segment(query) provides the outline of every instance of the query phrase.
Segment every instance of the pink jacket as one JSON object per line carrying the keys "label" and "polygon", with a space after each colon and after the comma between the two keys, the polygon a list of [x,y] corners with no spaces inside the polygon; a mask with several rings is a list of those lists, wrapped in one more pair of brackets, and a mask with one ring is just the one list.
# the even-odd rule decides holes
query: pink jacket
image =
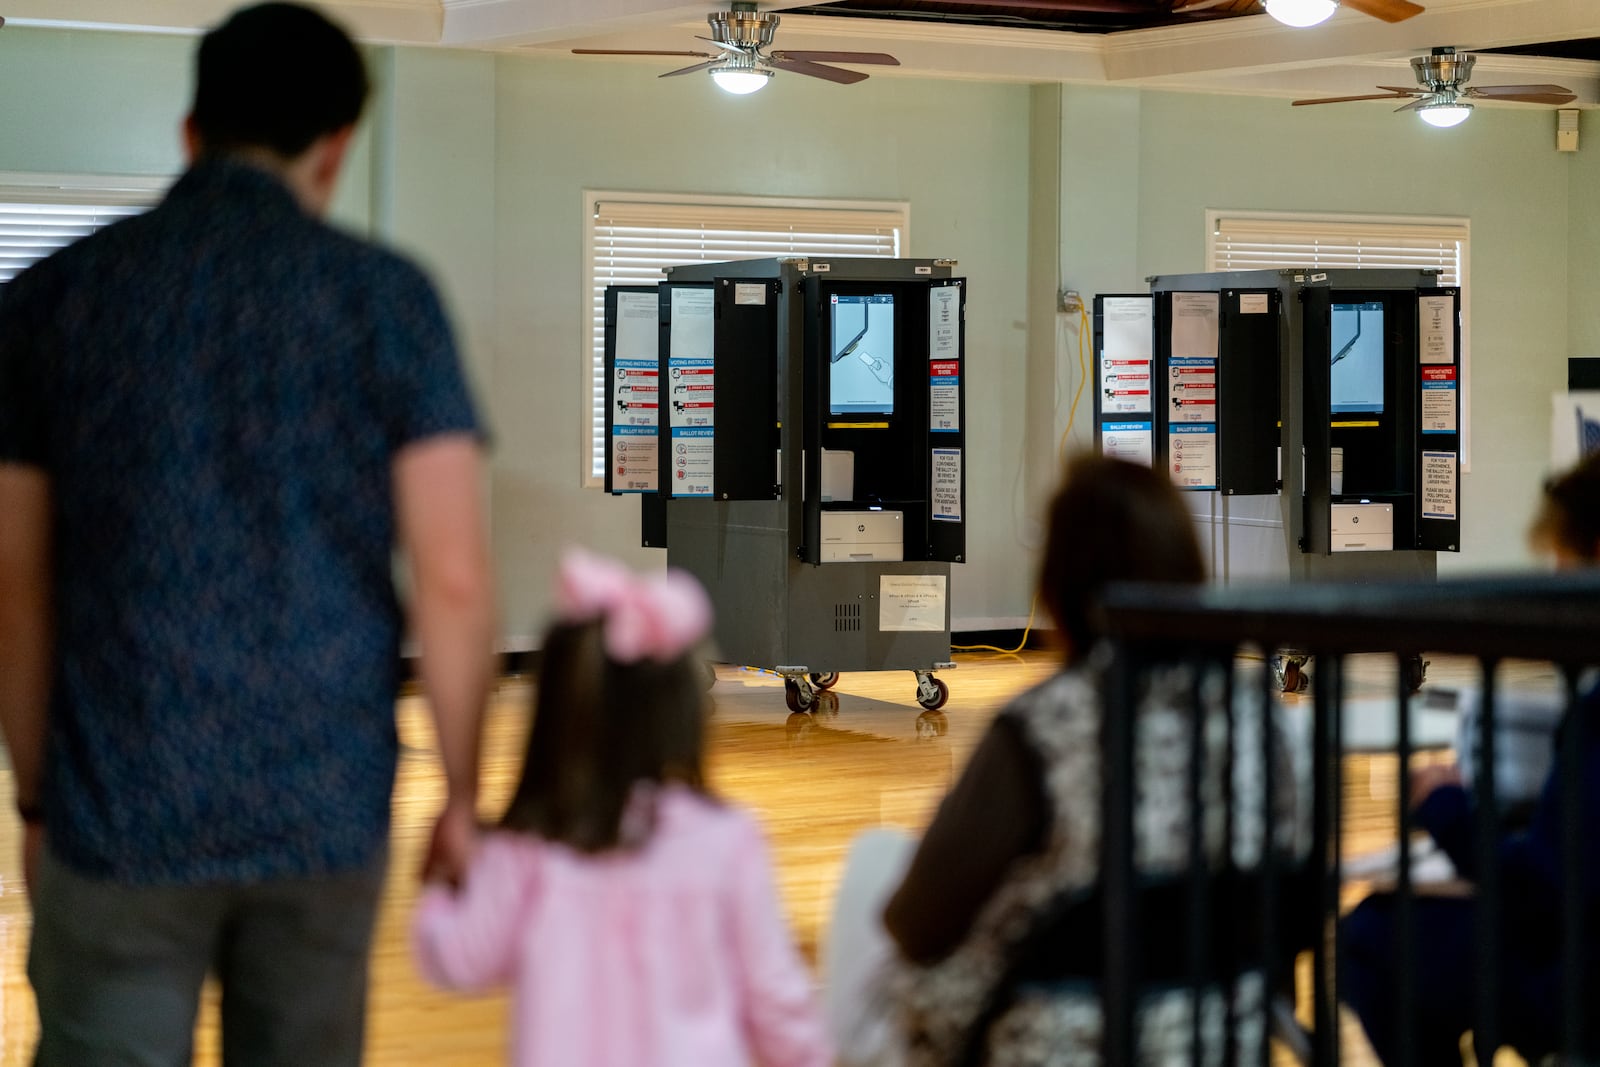
{"label": "pink jacket", "polygon": [[435,887],[425,891],[414,920],[413,948],[421,970],[431,982],[454,989],[477,990],[504,983],[513,986],[510,1063],[518,1067],[740,1067],[759,1061],[765,1067],[827,1067],[832,1057],[805,966],[795,950],[775,891],[766,843],[752,817],[675,786],[659,794],[656,829],[644,849],[591,856],[525,834],[488,834],[459,894]]}

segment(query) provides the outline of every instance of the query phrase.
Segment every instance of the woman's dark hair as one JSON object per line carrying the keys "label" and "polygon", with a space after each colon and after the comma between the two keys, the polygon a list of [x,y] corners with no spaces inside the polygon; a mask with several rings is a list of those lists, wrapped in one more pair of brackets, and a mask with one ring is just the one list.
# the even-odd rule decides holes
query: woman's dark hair
{"label": "woman's dark hair", "polygon": [[615,663],[605,654],[601,621],[578,624],[562,623],[550,628],[543,645],[531,726],[521,779],[501,821],[503,828],[530,833],[590,853],[643,843],[623,820],[636,782],[681,783],[703,792],[702,756],[707,709],[702,665],[690,654],[664,665],[646,660],[630,664]]}
{"label": "woman's dark hair", "polygon": [[267,148],[288,160],[297,157],[320,137],[352,125],[359,119],[369,91],[368,75],[359,51],[345,32],[315,10],[291,3],[266,3],[239,10],[203,38],[197,54],[195,95],[191,115],[204,152],[222,152],[252,147]]}
{"label": "woman's dark hair", "polygon": [[1087,652],[1099,636],[1095,610],[1107,584],[1124,581],[1196,584],[1205,581],[1205,570],[1192,519],[1178,492],[1161,473],[1126,461],[1088,454],[1071,459],[1049,508],[1047,538],[1040,573],[1038,594],[1068,643],[1068,654],[1074,658]]}
{"label": "woman's dark hair", "polygon": [[1600,561],[1600,453],[1593,453],[1566,473],[1546,482],[1539,511],[1530,530],[1530,538],[1536,545],[1564,550],[1575,558],[1591,562]]}

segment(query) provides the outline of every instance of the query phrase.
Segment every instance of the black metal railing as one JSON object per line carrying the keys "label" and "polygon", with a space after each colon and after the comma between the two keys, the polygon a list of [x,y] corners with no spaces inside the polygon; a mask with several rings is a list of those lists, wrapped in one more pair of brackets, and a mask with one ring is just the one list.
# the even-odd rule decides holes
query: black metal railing
{"label": "black metal railing", "polygon": [[[1239,930],[1206,921],[1211,895],[1250,881],[1260,914],[1247,951],[1267,979],[1269,999],[1311,998],[1310,1061],[1327,1066],[1340,1062],[1339,999],[1344,706],[1347,656],[1383,652],[1396,656],[1399,859],[1395,891],[1396,1033],[1390,1059],[1403,1065],[1418,1062],[1418,901],[1409,842],[1414,825],[1407,788],[1414,752],[1407,659],[1426,652],[1475,658],[1483,684],[1472,789],[1474,808],[1472,1036],[1479,1063],[1490,1063],[1495,1050],[1528,1035],[1506,1033],[1502,944],[1508,898],[1498,855],[1503,835],[1496,785],[1496,683],[1505,659],[1549,661],[1563,678],[1566,708],[1552,774],[1559,774],[1560,1033],[1536,1035],[1541,1052],[1559,1051],[1563,1064],[1600,1062],[1600,1004],[1600,964],[1585,949],[1600,932],[1600,818],[1593,809],[1600,784],[1584,780],[1586,760],[1592,777],[1600,699],[1584,699],[1582,673],[1600,663],[1600,572],[1421,584],[1321,585],[1190,590],[1166,586],[1117,586],[1106,597],[1104,625],[1115,649],[1102,736],[1105,773],[1101,870],[1105,895],[1104,1063],[1145,1063],[1138,1046],[1141,938],[1149,923],[1139,907],[1147,881],[1135,865],[1135,723],[1142,682],[1155,662],[1232,662],[1241,651],[1294,648],[1316,657],[1311,729],[1311,846],[1309,862],[1277,848],[1273,831],[1277,768],[1272,729],[1261,729],[1263,853],[1251,871],[1223,873],[1204,855],[1199,811],[1190,813],[1188,960],[1193,979],[1193,1062],[1269,1062],[1268,1041],[1240,1050],[1235,1035],[1234,1001],[1227,998],[1227,1031],[1221,1050],[1203,1048],[1200,1015],[1203,976],[1215,975],[1218,954],[1231,955],[1237,969]],[[1189,801],[1198,809],[1204,750],[1198,713],[1191,739]],[[1310,988],[1296,991],[1287,961],[1308,942],[1312,956]],[[1235,826],[1232,776],[1224,775],[1225,826]],[[1277,705],[1270,670],[1259,674],[1264,707]],[[1298,905],[1314,905],[1311,919],[1300,925]],[[1233,738],[1235,701],[1229,693],[1229,737]]]}

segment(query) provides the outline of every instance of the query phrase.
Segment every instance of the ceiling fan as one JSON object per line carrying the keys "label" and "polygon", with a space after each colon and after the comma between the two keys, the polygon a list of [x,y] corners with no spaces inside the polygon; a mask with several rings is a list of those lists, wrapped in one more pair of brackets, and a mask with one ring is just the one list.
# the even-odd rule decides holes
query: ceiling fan
{"label": "ceiling fan", "polygon": [[755,92],[766,85],[775,71],[785,71],[849,85],[866,79],[869,75],[829,64],[839,63],[897,66],[900,61],[885,53],[831,51],[768,51],[780,20],[778,14],[757,12],[755,3],[733,2],[729,11],[708,14],[712,37],[695,36],[717,47],[718,52],[592,49],[572,49],[575,55],[695,56],[705,61],[659,75],[667,78],[706,70],[723,90],[740,95]]}
{"label": "ceiling fan", "polygon": [[[1266,12],[1281,23],[1297,28],[1313,26],[1327,20],[1341,3],[1348,8],[1387,22],[1400,22],[1423,13],[1426,8],[1409,0],[1261,0]],[[1187,14],[1202,11],[1230,2],[1230,0],[1196,0],[1190,3],[1180,3],[1172,9],[1174,14]]]}
{"label": "ceiling fan", "polygon": [[1410,62],[1420,87],[1377,86],[1385,92],[1377,94],[1293,101],[1294,106],[1301,106],[1369,100],[1406,100],[1396,111],[1416,111],[1426,122],[1439,127],[1455,126],[1467,119],[1473,108],[1472,99],[1498,100],[1558,105],[1573,102],[1577,96],[1565,87],[1552,84],[1522,84],[1467,86],[1476,56],[1456,52],[1453,47],[1434,48],[1430,55],[1411,58]]}

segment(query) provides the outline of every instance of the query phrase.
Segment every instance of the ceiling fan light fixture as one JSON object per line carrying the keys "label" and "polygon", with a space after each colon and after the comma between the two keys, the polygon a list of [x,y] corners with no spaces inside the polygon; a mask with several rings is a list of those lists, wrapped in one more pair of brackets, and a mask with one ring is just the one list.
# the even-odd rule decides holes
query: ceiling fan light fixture
{"label": "ceiling fan light fixture", "polygon": [[715,69],[709,72],[718,87],[729,93],[737,95],[745,95],[753,93],[765,87],[772,77],[772,71],[761,69]]}
{"label": "ceiling fan light fixture", "polygon": [[1319,24],[1331,17],[1337,7],[1337,0],[1264,0],[1264,5],[1268,14],[1281,23],[1296,28],[1304,28]]}
{"label": "ceiling fan light fixture", "polygon": [[1417,110],[1422,120],[1437,128],[1450,128],[1461,124],[1470,116],[1473,109],[1473,104],[1457,101],[1425,105]]}

